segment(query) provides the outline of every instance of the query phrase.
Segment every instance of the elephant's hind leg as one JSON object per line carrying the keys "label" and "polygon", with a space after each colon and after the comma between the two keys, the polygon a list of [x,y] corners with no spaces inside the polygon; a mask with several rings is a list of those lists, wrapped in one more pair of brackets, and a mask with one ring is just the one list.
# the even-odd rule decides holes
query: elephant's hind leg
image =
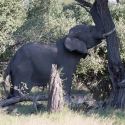
{"label": "elephant's hind leg", "polygon": [[[12,87],[10,91],[10,92],[14,94],[14,96],[20,96],[22,94],[26,94],[30,92],[32,88],[32,83],[31,85],[32,81],[31,83],[31,77],[33,73],[32,65],[31,64],[26,62],[25,64],[23,61],[23,64],[18,66],[17,68],[16,66],[12,73],[12,78],[11,76],[12,80]],[[24,66],[26,67],[23,67]]]}

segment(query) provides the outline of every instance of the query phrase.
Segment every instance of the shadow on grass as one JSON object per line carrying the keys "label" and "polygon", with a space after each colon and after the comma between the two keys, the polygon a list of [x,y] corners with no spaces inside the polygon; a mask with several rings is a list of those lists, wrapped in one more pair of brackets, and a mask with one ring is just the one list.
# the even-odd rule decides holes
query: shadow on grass
{"label": "shadow on grass", "polygon": [[120,125],[125,123],[124,121],[125,119],[125,108],[124,110],[122,109],[118,109],[116,110],[111,107],[107,107],[106,109],[100,109],[102,108],[98,109],[93,109],[92,107],[88,107],[88,106],[82,103],[83,104],[78,105],[74,108],[72,110],[77,113],[79,114],[80,113],[86,116],[87,117],[94,116],[95,118],[108,119],[112,120],[113,121],[113,125]]}
{"label": "shadow on grass", "polygon": [[[26,115],[36,114],[35,107],[34,109],[33,102],[19,102],[19,103],[12,105],[11,105],[7,107],[6,108],[6,113],[12,115],[25,115],[28,116]],[[42,114],[46,112],[47,110],[43,108],[39,108],[38,111],[41,115]]]}
{"label": "shadow on grass", "polygon": [[[22,101],[24,102],[19,102],[15,104],[10,105],[4,108],[5,113],[12,115],[27,115],[36,114],[36,112],[32,101]],[[31,96],[33,96],[38,95],[39,91],[39,89],[34,87],[30,93],[28,94]],[[40,113],[41,114],[46,112],[46,109],[44,108],[38,108],[38,113]],[[38,104],[42,104],[47,105],[47,101],[38,101]],[[43,95],[48,93],[48,89],[45,89],[42,93]]]}
{"label": "shadow on grass", "polygon": [[125,117],[125,110],[119,109],[116,110],[111,107],[109,107],[105,109],[101,109],[91,110],[87,115],[89,116],[91,114],[96,115],[100,117],[105,119],[110,118],[111,119],[115,119],[114,124],[118,124],[119,125],[124,123]]}
{"label": "shadow on grass", "polygon": [[121,109],[118,109],[116,110],[110,107],[106,108],[108,109],[101,110],[103,109],[92,110],[91,113],[97,114],[101,116],[102,117],[110,117],[114,116],[119,117],[124,117],[125,119],[125,111]]}

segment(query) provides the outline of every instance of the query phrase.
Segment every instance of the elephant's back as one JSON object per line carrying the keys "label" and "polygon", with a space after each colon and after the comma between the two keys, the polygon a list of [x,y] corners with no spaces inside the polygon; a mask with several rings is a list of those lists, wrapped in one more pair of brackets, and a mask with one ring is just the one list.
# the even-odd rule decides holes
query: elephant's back
{"label": "elephant's back", "polygon": [[24,46],[23,45],[19,51],[22,52],[24,52],[27,57],[28,58],[42,57],[40,56],[44,57],[45,57],[45,56],[49,58],[49,56],[56,56],[57,50],[55,43],[51,44],[42,44],[34,42],[26,44]]}

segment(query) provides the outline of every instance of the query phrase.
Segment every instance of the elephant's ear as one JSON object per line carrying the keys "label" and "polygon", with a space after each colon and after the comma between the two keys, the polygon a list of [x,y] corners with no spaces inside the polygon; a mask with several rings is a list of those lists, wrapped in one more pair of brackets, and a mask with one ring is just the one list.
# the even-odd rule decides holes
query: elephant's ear
{"label": "elephant's ear", "polygon": [[71,51],[77,51],[86,55],[88,55],[88,52],[87,47],[85,42],[78,39],[79,38],[71,37],[67,36],[65,40],[64,44],[67,49]]}

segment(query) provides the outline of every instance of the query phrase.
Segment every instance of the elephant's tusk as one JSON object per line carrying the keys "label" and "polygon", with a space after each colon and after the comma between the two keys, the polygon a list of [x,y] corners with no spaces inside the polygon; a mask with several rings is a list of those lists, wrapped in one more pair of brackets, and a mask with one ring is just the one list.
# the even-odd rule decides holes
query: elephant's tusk
{"label": "elephant's tusk", "polygon": [[113,27],[115,28],[110,31],[104,34],[103,33],[103,37],[104,39],[107,35],[108,36],[113,33],[116,29],[116,27]]}

